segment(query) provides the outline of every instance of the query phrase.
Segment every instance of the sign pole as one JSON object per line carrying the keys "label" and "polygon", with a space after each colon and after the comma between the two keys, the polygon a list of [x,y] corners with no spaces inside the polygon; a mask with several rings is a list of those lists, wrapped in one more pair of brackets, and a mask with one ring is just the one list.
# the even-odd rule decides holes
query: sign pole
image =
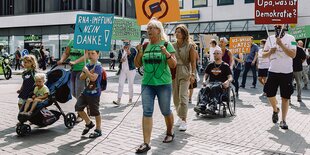
{"label": "sign pole", "polygon": [[281,30],[279,36],[278,35],[279,39],[282,33],[284,28],[284,24],[282,24]]}
{"label": "sign pole", "polygon": [[[269,39],[270,36],[268,29],[268,28],[265,24],[265,28]],[[270,42],[270,47],[272,47],[272,43],[270,38],[269,40]]]}

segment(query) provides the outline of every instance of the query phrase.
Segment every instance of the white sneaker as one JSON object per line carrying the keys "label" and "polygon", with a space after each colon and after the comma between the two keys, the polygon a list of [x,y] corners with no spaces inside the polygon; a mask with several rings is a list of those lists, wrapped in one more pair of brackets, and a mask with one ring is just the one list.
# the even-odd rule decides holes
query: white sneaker
{"label": "white sneaker", "polygon": [[182,120],[179,118],[175,124],[175,126],[179,127],[181,124]]}
{"label": "white sneaker", "polygon": [[179,127],[179,131],[186,131],[187,129],[187,125],[185,121],[181,121],[181,123]]}

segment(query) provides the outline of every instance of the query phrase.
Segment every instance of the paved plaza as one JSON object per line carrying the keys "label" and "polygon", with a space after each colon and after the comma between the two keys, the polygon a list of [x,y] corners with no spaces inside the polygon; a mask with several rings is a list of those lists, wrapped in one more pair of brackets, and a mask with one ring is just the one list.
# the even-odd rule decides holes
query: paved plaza
{"label": "paved plaza", "polygon": [[[262,89],[261,85],[255,89],[249,88],[253,78],[248,78],[246,89],[240,89],[240,96],[237,100],[236,116],[223,118],[221,117],[207,117],[197,116],[193,110],[194,104],[189,105],[188,122],[188,130],[185,132],[180,132],[175,127],[175,132],[176,136],[174,141],[168,144],[162,143],[165,135],[165,126],[164,119],[161,115],[157,103],[155,107],[151,146],[152,148],[147,154],[161,155],[172,154],[180,155],[199,154],[207,155],[212,154],[310,154],[310,90],[302,90],[303,102],[298,104],[295,92],[292,98],[292,105],[289,110],[287,121],[290,130],[283,130],[271,122],[272,110],[265,97],[261,97]],[[118,79],[115,75],[115,72],[108,71],[108,89],[101,95],[100,110],[103,120],[102,122],[103,136],[96,139],[90,139],[87,137],[81,137],[82,130],[84,129],[84,123],[79,123],[72,129],[66,129],[62,116],[57,122],[50,126],[43,128],[38,128],[32,124],[32,131],[31,135],[23,137],[18,137],[15,131],[15,126],[17,122],[17,95],[16,90],[21,86],[21,75],[14,75],[13,78],[7,81],[0,77],[0,104],[1,108],[0,113],[0,155],[15,154],[21,155],[28,154],[46,154],[50,155],[57,154],[62,154],[66,155],[73,154],[135,154],[135,148],[143,142],[141,123],[142,113],[141,99],[138,99],[140,91],[140,82],[141,76],[137,74],[134,89],[134,100],[138,100],[134,107],[126,105],[128,100],[128,88],[125,84],[122,106],[116,107],[111,102],[117,98]],[[60,104],[65,112],[73,112],[76,99],[73,99],[65,104]],[[194,102],[195,104],[197,94],[199,89],[195,89],[194,94]],[[127,118],[123,119],[129,111]],[[51,105],[50,109],[56,108]]]}

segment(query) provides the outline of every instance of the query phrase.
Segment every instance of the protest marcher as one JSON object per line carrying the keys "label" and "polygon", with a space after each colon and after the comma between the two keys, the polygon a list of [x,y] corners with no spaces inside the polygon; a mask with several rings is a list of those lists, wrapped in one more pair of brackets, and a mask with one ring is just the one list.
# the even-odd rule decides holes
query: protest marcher
{"label": "protest marcher", "polygon": [[[187,127],[186,121],[188,109],[188,103],[189,99],[188,92],[189,86],[195,82],[196,72],[196,53],[197,53],[195,49],[196,45],[190,37],[187,27],[184,25],[178,25],[175,30],[175,34],[177,42],[173,43],[174,49],[176,49],[175,56],[177,61],[177,65],[175,78],[172,82],[173,86],[173,99],[176,111],[178,116],[178,120],[175,125],[178,126],[180,131],[186,131]],[[197,81],[196,84],[197,87]]]}
{"label": "protest marcher", "polygon": [[[74,40],[72,39],[67,46],[65,51],[58,62],[56,63],[59,65],[61,65],[68,57],[70,60],[69,64],[72,66],[71,71],[71,87],[72,95],[77,99],[83,90],[85,85],[85,81],[79,78],[82,72],[82,70],[85,65],[85,64],[84,60],[87,59],[88,52],[84,50],[80,49],[77,49],[73,48]],[[83,121],[82,120],[79,116],[77,119],[77,122]],[[85,56],[84,54],[85,52]]]}
{"label": "protest marcher", "polygon": [[[101,63],[98,63],[99,55],[99,51],[94,51],[94,50],[88,52],[88,57],[90,61],[90,63],[83,67],[82,74],[81,72],[80,79],[84,81],[85,81],[86,84],[84,89],[80,96],[78,98],[75,107],[75,109],[83,120],[85,120],[85,127],[82,133],[82,135],[84,135],[88,133],[90,129],[91,129],[95,126],[97,127],[96,128],[93,133],[89,134],[89,138],[96,138],[102,135],[101,126],[101,117],[99,109],[100,98],[101,94],[101,88],[100,84],[102,79],[102,68]],[[96,125],[91,121],[89,116],[94,116],[96,121]],[[89,115],[84,111],[85,107],[89,107]]]}
{"label": "protest marcher", "polygon": [[296,55],[296,42],[295,38],[291,35],[285,33],[283,29],[283,25],[275,25],[275,35],[269,36],[266,42],[264,49],[263,57],[270,57],[270,66],[268,72],[268,78],[266,83],[264,87],[264,91],[266,94],[270,103],[271,103],[273,109],[272,122],[277,123],[279,119],[278,114],[280,110],[277,106],[277,101],[276,96],[278,87],[280,87],[280,93],[282,101],[282,119],[279,126],[283,129],[288,129],[288,124],[287,126],[286,120],[289,104],[290,98],[294,91],[292,84],[293,72],[293,59]]}
{"label": "protest marcher", "polygon": [[196,66],[196,72],[197,70],[196,75],[196,79],[194,83],[192,84],[190,84],[189,89],[189,102],[187,103],[192,104],[192,97],[194,89],[195,88],[197,88],[197,85],[200,80],[198,72],[199,70],[198,68],[199,56],[198,52],[195,52]]}
{"label": "protest marcher", "polygon": [[45,50],[43,45],[40,46],[40,51],[38,52],[40,52],[39,67],[40,69],[45,70],[46,70],[46,59]]}
{"label": "protest marcher", "polygon": [[253,37],[251,37],[252,44],[251,46],[250,53],[246,56],[245,61],[245,68],[243,74],[242,82],[240,86],[240,87],[245,88],[245,87],[247,76],[248,71],[251,69],[252,71],[253,80],[251,88],[256,88],[257,77],[257,73],[256,69],[257,65],[256,66],[257,57],[259,49],[257,45],[253,42]]}
{"label": "protest marcher", "polygon": [[36,70],[38,66],[37,61],[34,55],[25,55],[23,59],[24,65],[24,69],[25,69],[22,74],[22,77],[23,81],[21,86],[19,90],[17,90],[19,100],[18,101],[18,106],[20,110],[22,106],[22,105],[26,103],[27,100],[33,91],[35,87],[35,78]]}
{"label": "protest marcher", "polygon": [[307,84],[308,86],[309,79],[308,74],[309,70],[309,66],[307,62],[307,61],[310,57],[309,50],[304,48],[302,47],[304,47],[304,43],[300,40],[298,42],[298,46],[302,48],[303,48],[304,51],[306,55],[306,58],[304,62],[303,60],[302,66],[303,70],[302,73],[302,77],[304,84],[303,89],[306,90],[308,89]]}
{"label": "protest marcher", "polygon": [[234,55],[234,59],[235,63],[234,61],[233,74],[233,84],[235,88],[235,92],[237,99],[239,96],[239,78],[240,74],[243,69],[244,63],[243,57],[243,53],[235,53]]}
{"label": "protest marcher", "polygon": [[294,59],[293,60],[293,76],[296,82],[297,97],[297,101],[300,102],[302,102],[301,95],[301,91],[302,73],[303,69],[302,64],[306,59],[306,55],[304,51],[302,45],[301,48],[298,44],[297,48],[296,55]]}
{"label": "protest marcher", "polygon": [[216,50],[220,50],[221,49],[217,44],[217,43],[215,39],[211,39],[210,43],[209,58],[210,62],[209,60],[210,63],[214,61],[214,51]]}
{"label": "protest marcher", "polygon": [[232,52],[226,48],[227,44],[228,44],[228,40],[224,37],[222,38],[220,38],[220,45],[222,52],[222,60],[227,63],[230,67],[231,71],[232,69],[233,71],[234,59]]}
{"label": "protest marcher", "polygon": [[20,70],[20,67],[21,63],[20,65],[21,58],[20,47],[17,47],[15,54],[15,70],[18,70],[16,69]]}
{"label": "protest marcher", "polygon": [[[258,52],[258,57],[257,61],[258,60],[257,64],[258,72],[258,81],[264,86],[267,80],[268,72],[268,70],[270,66],[270,62],[269,57],[263,57],[263,53],[266,42],[266,39],[262,39],[260,42],[260,48],[261,48]],[[262,96],[266,96],[265,92],[264,94],[263,92]]]}
{"label": "protest marcher", "polygon": [[110,62],[109,67],[110,71],[111,69],[115,70],[115,69],[116,55],[114,51],[112,49],[109,53]]}
{"label": "protest marcher", "polygon": [[[144,142],[136,149],[136,153],[142,153],[146,152],[151,149],[150,145],[150,141],[153,124],[153,120],[152,115],[153,115],[155,98],[157,96],[160,109],[162,114],[165,118],[166,128],[167,126],[166,135],[163,141],[165,143],[169,143],[174,140],[173,123],[174,123],[173,114],[170,108],[171,102],[172,85],[171,87],[172,80],[172,76],[169,67],[174,69],[176,65],[175,50],[171,43],[167,42],[168,40],[167,36],[165,33],[162,23],[155,18],[152,18],[147,25],[147,33],[149,37],[150,42],[147,46],[146,49],[142,49],[142,45],[137,46],[138,53],[135,59],[135,63],[136,67],[144,66],[144,73],[142,81],[142,99],[143,115],[142,122],[143,136]],[[164,44],[168,43],[166,48]]]}
{"label": "protest marcher", "polygon": [[133,94],[134,93],[133,86],[136,73],[136,69],[134,63],[134,59],[136,55],[136,50],[130,46],[130,42],[129,40],[125,40],[123,43],[124,45],[123,49],[119,51],[118,58],[118,62],[120,63],[119,80],[118,92],[118,96],[116,101],[113,101],[114,104],[119,105],[121,104],[121,99],[123,92],[124,85],[127,78],[128,83],[129,97],[129,99],[128,104],[132,104]]}

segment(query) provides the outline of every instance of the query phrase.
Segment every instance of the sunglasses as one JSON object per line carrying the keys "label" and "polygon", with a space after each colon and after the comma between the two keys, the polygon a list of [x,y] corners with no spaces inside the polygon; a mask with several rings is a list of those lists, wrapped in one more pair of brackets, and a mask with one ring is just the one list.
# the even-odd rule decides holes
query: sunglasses
{"label": "sunglasses", "polygon": [[221,54],[223,53],[216,52],[213,54]]}

